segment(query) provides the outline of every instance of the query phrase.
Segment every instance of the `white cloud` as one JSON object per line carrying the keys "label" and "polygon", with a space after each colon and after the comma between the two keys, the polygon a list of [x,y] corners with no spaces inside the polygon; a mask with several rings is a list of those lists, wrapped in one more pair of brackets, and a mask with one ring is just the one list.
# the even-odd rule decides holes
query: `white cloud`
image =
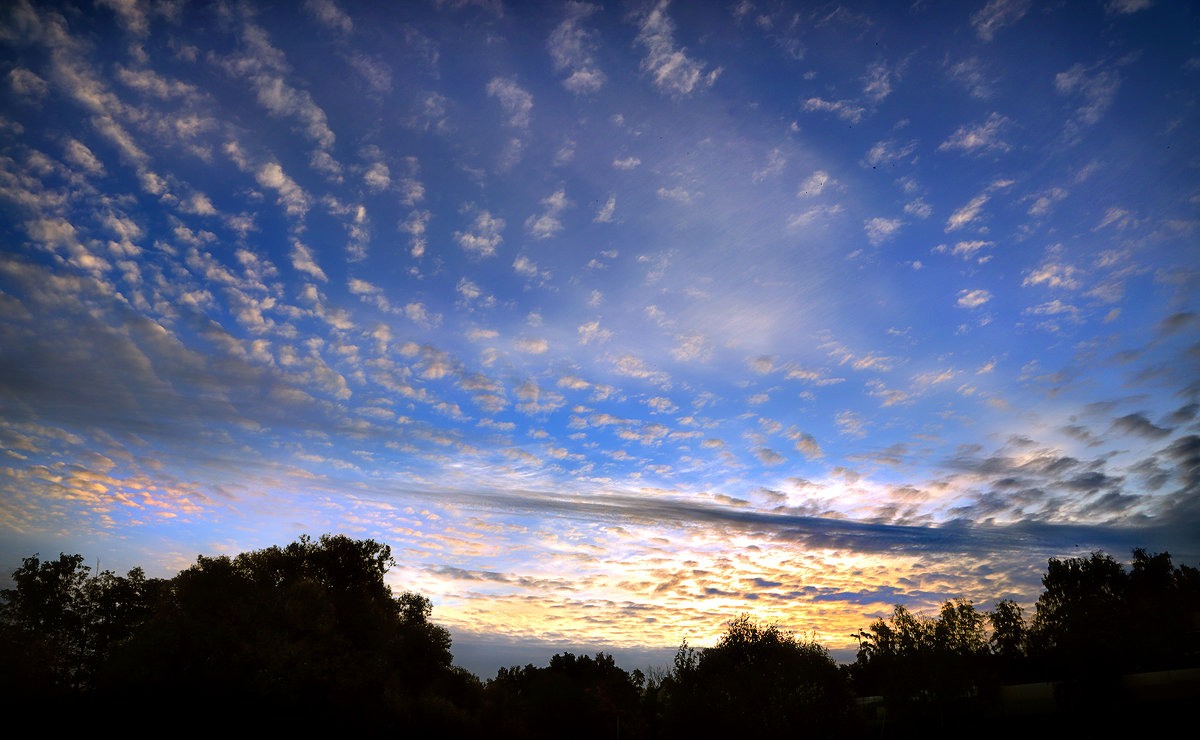
{"label": "white cloud", "polygon": [[632,156],[622,159],[614,159],[613,163],[613,167],[624,170],[630,170],[639,166],[642,162],[639,158]]}
{"label": "white cloud", "polygon": [[513,268],[517,273],[526,277],[534,278],[539,275],[538,266],[524,255],[520,255],[513,261]]}
{"label": "white cloud", "polygon": [[1094,231],[1110,226],[1114,226],[1118,229],[1124,229],[1131,225],[1132,221],[1132,216],[1129,211],[1118,207],[1111,207],[1106,210],[1105,215],[1101,221],[1093,230]]}
{"label": "white cloud", "polygon": [[674,39],[674,24],[667,15],[668,0],[660,0],[641,20],[636,42],[645,47],[648,52],[641,65],[642,69],[651,73],[656,88],[668,94],[688,95],[696,90],[711,87],[722,71],[719,67],[705,74],[705,63],[688,57],[684,48],[676,47]]}
{"label": "white cloud", "polygon": [[586,345],[594,343],[599,344],[606,342],[613,336],[613,332],[600,327],[599,321],[592,321],[579,326],[577,330],[579,335],[579,340],[580,344]]}
{"label": "white cloud", "polygon": [[1149,8],[1153,4],[1151,0],[1110,0],[1106,5],[1106,11],[1110,13],[1121,14],[1131,14]]}
{"label": "white cloud", "polygon": [[347,34],[353,32],[353,22],[349,16],[330,0],[305,0],[304,7],[306,11],[327,28]]}
{"label": "white cloud", "polygon": [[616,196],[610,196],[606,202],[597,212],[593,220],[595,223],[610,223],[613,219],[615,208]]}
{"label": "white cloud", "polygon": [[273,189],[278,193],[280,203],[289,215],[302,216],[307,213],[310,206],[310,199],[297,183],[284,173],[280,165],[275,162],[268,162],[260,167],[254,175],[260,185]]}
{"label": "white cloud", "polygon": [[904,144],[900,144],[893,140],[885,140],[875,143],[865,156],[864,165],[873,167],[895,163],[910,156],[915,150],[917,145],[917,141],[911,141]]}
{"label": "white cloud", "polygon": [[501,233],[506,225],[504,219],[493,217],[488,210],[478,211],[470,231],[455,231],[453,235],[456,240],[463,249],[472,254],[481,257],[489,257],[495,254],[496,247],[502,242]]}
{"label": "white cloud", "polygon": [[967,241],[959,241],[952,248],[945,245],[939,245],[932,250],[937,253],[947,253],[965,260],[969,260],[975,258],[976,253],[987,247],[994,246],[994,242],[981,240],[971,240]]}
{"label": "white cloud", "polygon": [[863,94],[874,103],[879,103],[892,92],[892,73],[885,64],[878,62],[870,66],[864,78]]}
{"label": "white cloud", "polygon": [[1070,265],[1049,262],[1033,270],[1029,271],[1023,281],[1021,286],[1028,286],[1043,285],[1049,288],[1061,288],[1071,290],[1075,290],[1081,287],[1081,283],[1076,277],[1078,271]]}
{"label": "white cloud", "polygon": [[563,229],[559,216],[570,204],[565,195],[565,191],[560,189],[541,201],[546,209],[540,214],[531,215],[525,222],[526,229],[536,238],[541,239],[549,238]]}
{"label": "white cloud", "polygon": [[335,141],[335,135],[329,127],[326,114],[315,102],[308,91],[298,89],[288,84],[283,75],[288,69],[283,53],[272,45],[265,31],[255,25],[248,23],[244,26],[242,36],[248,51],[228,60],[225,66],[232,73],[246,78],[255,90],[258,101],[272,115],[294,117],[302,123],[306,134],[326,156],[325,160],[331,170],[339,168],[328,154]]}
{"label": "white cloud", "polygon": [[903,209],[905,213],[923,219],[928,218],[932,213],[932,207],[922,199],[918,199],[906,204]]}
{"label": "white cloud", "polygon": [[1115,71],[1097,66],[1086,67],[1082,64],[1076,64],[1068,70],[1055,76],[1055,87],[1060,94],[1074,98],[1080,101],[1074,117],[1067,123],[1066,131],[1069,136],[1077,135],[1082,128],[1093,125],[1098,122],[1111,105],[1114,99],[1121,80]]}
{"label": "white cloud", "polygon": [[791,229],[812,225],[820,221],[826,220],[830,217],[842,212],[845,209],[839,204],[837,205],[818,205],[801,213],[790,216],[787,221],[787,227]]}
{"label": "white cloud", "polygon": [[953,231],[964,227],[979,217],[980,211],[990,198],[989,194],[983,193],[974,198],[966,204],[952,213],[946,223],[945,232]]}
{"label": "white cloud", "polygon": [[866,435],[866,421],[858,414],[849,410],[845,410],[838,413],[835,417],[835,422],[839,429],[840,433],[850,436],[858,437],[862,437]]}
{"label": "white cloud", "polygon": [[850,101],[845,100],[833,101],[827,101],[821,98],[814,97],[806,100],[803,104],[802,109],[808,112],[825,112],[832,113],[843,120],[856,124],[860,121],[865,113],[865,109],[855,105]]}
{"label": "white cloud", "polygon": [[677,344],[671,351],[672,356],[677,360],[682,362],[695,360],[702,361],[708,360],[712,354],[712,348],[706,335],[696,333],[678,335],[676,338]]}
{"label": "white cloud", "polygon": [[97,4],[109,7],[116,15],[122,28],[132,35],[141,36],[148,33],[149,25],[145,6],[137,0],[100,0]]}
{"label": "white cloud", "polygon": [[531,111],[533,107],[533,99],[532,95],[520,87],[513,79],[496,77],[489,82],[486,88],[488,96],[497,98],[508,117],[508,124],[513,127],[523,129],[529,127]]}
{"label": "white cloud", "polygon": [[1039,217],[1046,215],[1050,210],[1054,204],[1066,198],[1069,192],[1061,188],[1055,187],[1044,192],[1037,197],[1028,211],[1029,215]]}
{"label": "white cloud", "polygon": [[78,166],[93,175],[101,175],[105,172],[103,165],[95,156],[89,148],[77,140],[71,138],[66,145],[65,156],[68,161]]}
{"label": "white cloud", "polygon": [[544,339],[540,338],[520,337],[514,342],[514,346],[520,351],[530,354],[542,354],[548,351],[549,343]]}
{"label": "white cloud", "polygon": [[577,94],[593,93],[604,85],[606,77],[598,67],[592,53],[593,44],[590,32],[582,26],[582,22],[597,10],[597,6],[581,2],[568,2],[566,6],[566,18],[552,32],[547,43],[555,70],[560,72],[565,71],[570,74],[561,83],[571,92]]}
{"label": "white cloud", "polygon": [[980,38],[985,41],[991,41],[997,31],[1018,21],[1028,12],[1032,0],[990,0],[985,6],[972,15],[971,22]]}
{"label": "white cloud", "polygon": [[658,188],[657,193],[658,197],[663,199],[675,201],[681,203],[690,203],[699,193],[688,190],[681,186],[676,186],[671,188]]}
{"label": "white cloud", "polygon": [[15,93],[37,99],[43,97],[48,91],[48,84],[35,73],[25,68],[18,67],[11,70],[8,76],[9,84]]}
{"label": "white cloud", "polygon": [[375,162],[364,175],[363,179],[368,188],[374,192],[379,192],[387,188],[391,182],[389,169],[386,164],[379,162]]}
{"label": "white cloud", "polygon": [[321,268],[317,265],[312,250],[298,240],[293,240],[290,256],[294,268],[311,276],[322,281],[327,281],[328,278]]}
{"label": "white cloud", "polygon": [[966,87],[970,95],[978,99],[988,99],[993,93],[993,84],[985,75],[982,70],[983,64],[976,58],[969,58],[951,65],[947,71],[950,78]]}
{"label": "white cloud", "polygon": [[612,361],[614,369],[619,375],[650,381],[664,386],[669,379],[667,373],[655,370],[639,358],[631,354],[626,354]]}
{"label": "white cloud", "polygon": [[413,210],[404,221],[397,225],[402,232],[409,233],[412,237],[410,241],[411,253],[414,258],[420,258],[424,253],[426,245],[425,233],[432,214],[426,210]]}
{"label": "white cloud", "polygon": [[760,182],[768,178],[779,175],[783,170],[788,159],[781,149],[777,147],[771,150],[768,155],[768,161],[764,168],[753,173],[752,178],[753,182]]}
{"label": "white cloud", "polygon": [[1006,127],[1009,122],[1007,118],[997,113],[992,113],[985,122],[974,125],[962,125],[945,141],[938,147],[938,151],[960,150],[965,152],[988,151],[1008,151],[1011,147],[999,138],[1002,129]]}
{"label": "white cloud", "polygon": [[821,170],[817,170],[799,186],[797,197],[814,197],[819,195],[824,191],[826,187],[837,183],[829,174],[829,173]]}
{"label": "white cloud", "polygon": [[645,404],[652,409],[653,413],[672,413],[679,408],[667,398],[659,397],[654,397],[645,400]]}
{"label": "white cloud", "polygon": [[958,298],[956,303],[959,307],[972,309],[981,306],[990,301],[993,296],[990,292],[984,289],[966,290],[964,289],[958,293]]}
{"label": "white cloud", "polygon": [[462,298],[463,305],[469,305],[474,302],[485,308],[491,307],[495,302],[494,297],[486,294],[478,285],[464,277],[461,278],[456,286],[456,290]]}
{"label": "white cloud", "polygon": [[871,244],[876,246],[893,237],[898,230],[905,224],[901,219],[889,219],[877,217],[864,222],[864,229]]}

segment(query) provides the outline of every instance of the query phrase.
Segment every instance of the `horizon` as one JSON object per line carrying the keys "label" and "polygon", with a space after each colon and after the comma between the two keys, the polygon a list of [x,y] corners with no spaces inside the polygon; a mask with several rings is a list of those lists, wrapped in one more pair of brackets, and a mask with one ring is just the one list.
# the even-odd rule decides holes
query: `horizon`
{"label": "horizon", "polygon": [[0,560],[0,583],[30,553],[78,552],[103,569],[170,575],[203,555],[232,554],[332,531],[389,544],[396,560],[387,584],[431,598],[436,622],[461,636],[473,662],[586,644],[631,660],[714,641],[741,612],[814,639],[840,655],[853,648],[851,634],[900,604],[928,613],[950,598],[1033,604],[1047,559],[1103,550],[1124,561],[1135,546],[1200,562],[1200,164],[1197,8],[1187,3],[1115,0],[1037,7],[1027,0],[956,3],[516,3],[436,0],[387,8],[343,0],[186,4],[132,0],[19,2],[0,10]]}

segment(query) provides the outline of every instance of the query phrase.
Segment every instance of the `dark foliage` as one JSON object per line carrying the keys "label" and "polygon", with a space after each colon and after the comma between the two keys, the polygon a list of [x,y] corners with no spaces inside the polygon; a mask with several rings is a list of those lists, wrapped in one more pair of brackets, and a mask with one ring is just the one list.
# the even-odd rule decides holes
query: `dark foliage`
{"label": "dark foliage", "polygon": [[[822,645],[744,616],[732,620],[718,645],[697,651],[683,642],[670,669],[626,672],[609,656],[554,655],[548,666],[503,668],[487,684],[452,663],[450,634],[432,622],[431,601],[410,591],[394,597],[383,577],[394,561],[386,544],[330,535],[228,557],[203,557],[171,580],[147,579],[139,568],[123,576],[106,571],[93,576],[81,556],[61,554],[57,560],[25,559],[0,601],[0,699],[11,716],[17,711],[49,717],[60,731],[111,726],[147,731],[186,724],[194,732],[239,728],[395,732],[438,731],[447,735],[523,739],[741,735],[757,737],[826,737],[935,735],[984,719],[1005,716],[1004,685],[1053,681],[1054,695],[1038,709],[1048,729],[1146,729],[1144,712],[1130,708],[1129,674],[1200,666],[1200,570],[1173,564],[1169,555],[1135,550],[1129,569],[1100,551],[1081,558],[1050,559],[1032,621],[1013,601],[999,601],[991,612],[979,612],[969,600],[951,600],[934,616],[915,615],[902,606],[857,633],[860,648],[854,665],[839,669]],[[1184,716],[1199,690],[1175,687],[1170,696],[1150,692],[1161,726]],[[1004,724],[985,723],[984,735],[999,734]]]}
{"label": "dark foliage", "polygon": [[541,668],[533,666],[501,668],[494,679],[487,682],[486,691],[489,720],[487,724],[499,737],[520,738],[603,738],[616,737],[635,738],[647,736],[641,710],[641,673],[630,674],[617,666],[611,656],[600,653],[593,658],[564,653],[552,657],[548,666]]}
{"label": "dark foliage", "polygon": [[667,697],[666,726],[674,735],[691,736],[744,734],[755,737],[833,737],[845,732],[850,714],[851,696],[841,672],[824,647],[773,626],[761,626],[746,615],[731,621],[718,646],[696,652],[683,645],[676,657],[675,669],[663,687]]}

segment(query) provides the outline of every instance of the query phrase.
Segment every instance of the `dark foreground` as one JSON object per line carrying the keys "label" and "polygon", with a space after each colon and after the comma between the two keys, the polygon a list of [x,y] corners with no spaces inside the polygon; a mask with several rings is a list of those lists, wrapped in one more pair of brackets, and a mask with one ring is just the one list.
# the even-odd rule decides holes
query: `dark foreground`
{"label": "dark foreground", "polygon": [[967,735],[974,737],[1167,735],[1191,728],[1200,698],[1200,570],[1172,564],[1170,556],[1136,551],[1129,569],[1103,553],[1048,563],[1044,590],[1028,623],[1020,606],[1004,600],[987,613],[962,600],[948,601],[937,616],[914,615],[901,606],[857,634],[860,648],[855,663],[839,667],[823,646],[744,616],[730,622],[719,644],[700,650],[682,644],[671,667],[627,673],[608,656],[555,655],[548,665],[504,668],[486,682],[454,665],[449,632],[431,622],[431,602],[416,593],[393,595],[382,577],[393,561],[388,546],[335,535],[230,557],[204,558],[172,579],[147,579],[138,568],[122,577],[107,571],[92,577],[79,556],[25,560],[0,605],[0,708],[10,720],[28,716],[37,728],[62,734],[103,728],[190,735],[223,732],[337,731],[497,738],[916,737]]}

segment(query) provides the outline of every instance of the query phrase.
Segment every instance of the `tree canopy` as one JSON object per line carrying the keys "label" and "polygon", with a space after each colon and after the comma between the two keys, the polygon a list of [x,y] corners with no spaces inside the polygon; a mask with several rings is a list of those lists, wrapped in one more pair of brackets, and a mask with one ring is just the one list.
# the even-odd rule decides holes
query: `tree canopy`
{"label": "tree canopy", "polygon": [[[263,729],[437,730],[460,736],[513,738],[588,737],[690,737],[733,733],[758,737],[840,737],[873,732],[869,714],[857,711],[853,695],[886,707],[891,732],[918,732],[996,713],[1002,684],[1054,681],[1060,711],[1103,724],[1122,703],[1120,676],[1131,672],[1200,667],[1200,569],[1174,565],[1169,554],[1135,550],[1129,568],[1103,552],[1049,562],[1031,621],[1017,602],[1000,599],[991,611],[981,611],[969,600],[949,599],[933,614],[914,613],[901,604],[857,633],[859,648],[854,664],[839,668],[821,644],[745,614],[729,621],[718,644],[698,650],[683,641],[670,668],[625,672],[610,655],[555,654],[547,666],[503,667],[487,684],[452,664],[450,633],[433,622],[431,600],[415,592],[392,593],[384,578],[394,561],[387,544],[328,534],[231,556],[202,556],[172,579],[147,579],[141,569],[93,574],[81,555],[25,558],[12,575],[14,587],[0,592],[0,698],[14,710],[50,712],[70,702],[80,723],[95,724],[97,717],[149,727],[185,716],[214,730],[233,713]],[[142,707],[136,714],[114,714],[114,707]]]}

